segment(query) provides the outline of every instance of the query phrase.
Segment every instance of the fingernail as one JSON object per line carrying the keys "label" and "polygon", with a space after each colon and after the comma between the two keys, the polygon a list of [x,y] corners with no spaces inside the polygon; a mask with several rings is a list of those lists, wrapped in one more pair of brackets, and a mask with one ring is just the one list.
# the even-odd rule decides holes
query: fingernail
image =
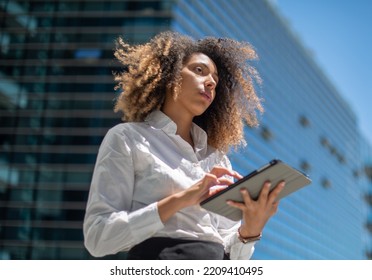
{"label": "fingernail", "polygon": [[238,177],[244,177],[242,175],[235,171],[235,175]]}

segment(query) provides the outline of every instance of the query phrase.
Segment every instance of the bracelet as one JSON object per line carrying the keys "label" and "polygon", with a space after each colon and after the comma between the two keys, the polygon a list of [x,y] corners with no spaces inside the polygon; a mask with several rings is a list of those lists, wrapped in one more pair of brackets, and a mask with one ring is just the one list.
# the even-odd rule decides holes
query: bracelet
{"label": "bracelet", "polygon": [[246,238],[241,235],[240,232],[240,227],[237,232],[238,239],[243,243],[245,244],[251,242],[257,241],[261,239],[262,235],[262,233],[260,233],[260,234],[256,236],[246,237]]}

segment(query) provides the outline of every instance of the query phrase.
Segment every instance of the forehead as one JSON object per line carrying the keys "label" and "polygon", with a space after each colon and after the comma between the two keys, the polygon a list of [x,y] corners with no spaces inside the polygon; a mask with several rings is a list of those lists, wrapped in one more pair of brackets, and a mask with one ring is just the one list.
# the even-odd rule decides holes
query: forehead
{"label": "forehead", "polygon": [[213,72],[217,72],[217,68],[215,64],[211,58],[206,55],[202,53],[194,53],[190,55],[185,64],[186,65],[192,64],[195,63],[200,63],[204,64]]}

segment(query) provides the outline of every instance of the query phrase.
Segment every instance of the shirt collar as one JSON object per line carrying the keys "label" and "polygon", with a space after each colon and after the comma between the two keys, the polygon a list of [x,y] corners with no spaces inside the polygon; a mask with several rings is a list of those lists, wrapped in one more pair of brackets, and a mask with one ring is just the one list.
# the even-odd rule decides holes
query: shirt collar
{"label": "shirt collar", "polygon": [[157,110],[152,112],[146,117],[145,121],[152,127],[156,129],[160,129],[164,131],[165,133],[170,134],[175,134],[177,130],[177,125],[165,114],[161,111]]}
{"label": "shirt collar", "polygon": [[[176,134],[177,129],[177,125],[165,114],[159,110],[155,110],[148,115],[145,120],[150,126],[156,129],[161,129],[167,134]],[[191,134],[193,138],[195,152],[200,152],[207,148],[207,135],[205,131],[193,122],[191,130]]]}
{"label": "shirt collar", "polygon": [[207,135],[205,131],[197,125],[194,123],[193,122],[191,130],[191,134],[193,138],[194,144],[194,149],[196,153],[202,153],[207,150]]}

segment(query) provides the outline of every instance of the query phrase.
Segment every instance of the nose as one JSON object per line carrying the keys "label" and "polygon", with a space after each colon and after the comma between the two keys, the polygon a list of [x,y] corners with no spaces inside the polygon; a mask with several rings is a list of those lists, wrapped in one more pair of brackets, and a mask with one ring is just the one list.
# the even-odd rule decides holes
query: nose
{"label": "nose", "polygon": [[217,84],[213,77],[210,75],[208,75],[206,80],[205,82],[205,86],[211,90],[214,90]]}

